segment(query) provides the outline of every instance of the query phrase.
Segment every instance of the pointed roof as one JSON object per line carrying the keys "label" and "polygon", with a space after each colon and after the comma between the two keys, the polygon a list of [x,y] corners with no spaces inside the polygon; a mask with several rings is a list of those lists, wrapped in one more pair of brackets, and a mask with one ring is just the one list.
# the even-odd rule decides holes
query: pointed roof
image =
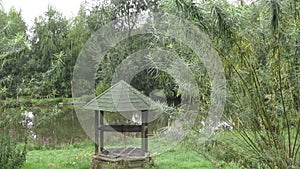
{"label": "pointed roof", "polygon": [[83,109],[95,110],[99,110],[113,112],[139,111],[146,110],[153,110],[154,108],[154,104],[155,102],[150,98],[144,95],[136,89],[124,81],[122,80],[112,86],[101,94],[84,105]]}

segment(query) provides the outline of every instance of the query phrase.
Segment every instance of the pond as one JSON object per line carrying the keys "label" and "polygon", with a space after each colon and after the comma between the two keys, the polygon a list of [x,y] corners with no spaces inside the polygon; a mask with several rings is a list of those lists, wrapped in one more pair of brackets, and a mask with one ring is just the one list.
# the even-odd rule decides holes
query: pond
{"label": "pond", "polygon": [[[55,148],[75,143],[86,141],[92,142],[92,140],[83,129],[79,121],[75,110],[73,106],[67,106],[53,105],[51,106],[19,107],[8,109],[6,109],[4,113],[0,113],[0,119],[3,115],[10,116],[13,114],[16,122],[7,125],[9,129],[14,132],[21,133],[25,130],[27,130],[26,134],[29,138],[30,147],[37,149],[44,147],[49,148]],[[176,122],[169,125],[168,117],[163,117],[150,123],[149,124],[149,134],[151,135],[149,138],[149,150],[153,152],[163,152],[172,147],[180,141],[183,135],[178,134],[183,127]],[[137,147],[141,146],[141,142],[140,133],[129,133],[107,132],[104,139],[105,146],[123,146],[128,147],[132,146]],[[131,124],[119,113],[107,113],[105,120],[111,124]],[[25,127],[27,126],[22,126],[21,122],[24,118],[24,112],[32,112],[34,116],[34,125],[31,130]],[[94,118],[93,114],[87,115],[86,115],[87,118]]]}
{"label": "pond", "polygon": [[[29,131],[25,133],[29,136],[29,137],[32,142],[35,146],[39,146],[54,147],[62,145],[70,144],[84,140],[88,140],[88,137],[82,128],[77,118],[76,113],[73,106],[60,106],[47,106],[25,107],[20,107],[7,109],[1,113],[2,117],[7,116],[11,118],[11,123],[5,127],[7,127],[14,132],[21,133],[25,130]],[[27,129],[26,125],[22,124],[22,119],[23,121],[25,116],[24,113],[26,112],[32,112],[34,116],[34,124],[32,128]]]}
{"label": "pond", "polygon": [[[37,116],[37,121],[38,119],[37,125],[38,126],[34,127],[34,132],[35,132],[37,136],[37,140],[42,144],[52,144],[56,145],[65,144],[72,144],[72,143],[87,139],[88,137],[82,128],[77,118],[76,113],[73,107],[71,106],[67,106],[69,107],[59,107],[61,108],[56,107],[51,109],[43,113],[47,113],[54,114],[54,116],[47,118],[47,116]],[[58,113],[55,115],[56,111]]]}
{"label": "pond", "polygon": [[[73,106],[65,106],[53,105],[51,106],[43,106],[25,107],[18,107],[4,110],[6,111],[1,114],[13,119],[14,123],[9,123],[9,129],[15,132],[21,133],[24,129],[28,131],[27,135],[28,134],[31,138],[35,144],[42,146],[52,146],[52,147],[66,144],[70,144],[84,140],[88,140],[92,141],[83,129],[79,121],[75,110]],[[126,124],[125,119],[120,113],[108,113],[105,118],[110,124]],[[22,125],[22,120],[24,120],[26,112],[32,112],[34,116],[34,124],[31,130]],[[110,133],[106,138],[106,142],[117,141],[120,139],[119,137],[115,138],[115,135],[123,135],[120,133]],[[162,122],[155,122],[150,125],[151,129],[156,128],[156,129],[162,126]],[[92,113],[92,116],[86,114],[86,117],[94,118]],[[32,131],[32,133],[29,132]]]}

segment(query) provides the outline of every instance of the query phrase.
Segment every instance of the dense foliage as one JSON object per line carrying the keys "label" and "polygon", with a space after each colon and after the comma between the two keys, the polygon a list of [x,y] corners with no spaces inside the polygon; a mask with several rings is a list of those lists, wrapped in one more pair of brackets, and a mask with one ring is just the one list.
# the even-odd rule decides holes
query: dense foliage
{"label": "dense foliage", "polygon": [[26,156],[27,152],[26,148],[27,144],[27,137],[25,133],[27,132],[24,127],[21,127],[21,128],[17,130],[15,126],[21,126],[19,125],[18,124],[18,120],[20,116],[21,115],[11,115],[15,112],[9,111],[7,111],[7,115],[5,115],[1,113],[0,116],[1,119],[0,124],[0,164],[1,168],[6,169],[16,168],[17,169],[21,168],[24,164],[26,160]]}
{"label": "dense foliage", "polygon": [[10,131],[6,129],[6,131],[1,131],[0,146],[0,164],[1,168],[5,169],[9,169],[13,168],[18,169],[22,167],[26,159],[26,146],[24,146],[22,147],[18,145],[18,140],[16,140],[16,136],[15,133],[11,133],[7,131]]}
{"label": "dense foliage", "polygon": [[[251,5],[233,6],[224,1],[212,2],[193,3],[181,0],[177,0],[176,5],[181,12],[180,14],[194,22],[205,32],[210,35],[222,59],[226,72],[228,98],[224,118],[229,121],[235,126],[235,130],[231,133],[237,136],[233,138],[226,134],[222,137],[215,136],[216,142],[214,151],[209,154],[219,160],[233,161],[247,168],[288,168],[299,167],[299,149],[300,145],[299,140],[300,123],[299,110],[299,52],[299,1],[278,1],[274,0],[266,1],[257,1]],[[212,145],[208,145],[208,150],[210,150]],[[192,144],[196,145],[197,141]]]}

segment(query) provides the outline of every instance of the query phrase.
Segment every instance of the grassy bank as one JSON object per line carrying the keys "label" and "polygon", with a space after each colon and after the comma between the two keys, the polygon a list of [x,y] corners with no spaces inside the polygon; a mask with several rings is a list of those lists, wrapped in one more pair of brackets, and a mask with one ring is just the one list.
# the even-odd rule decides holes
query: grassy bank
{"label": "grassy bank", "polygon": [[[48,150],[47,149],[41,150],[33,150],[28,152],[27,159],[23,169],[29,169],[42,168],[44,169],[49,168],[72,169],[90,169],[91,163],[91,157],[93,153],[93,144],[84,144],[78,145],[68,146],[64,148],[60,149]],[[177,147],[153,158],[154,160],[154,165],[150,168],[163,169],[191,169],[189,168],[197,169],[201,169],[212,168],[211,163],[200,155],[195,152],[190,151],[186,151],[179,147]]]}
{"label": "grassy bank", "polygon": [[0,104],[1,106],[6,108],[17,107],[31,107],[35,106],[44,107],[50,106],[57,105],[62,103],[68,105],[73,103],[71,102],[74,102],[73,98],[52,98],[36,99],[28,97],[19,97],[18,99],[8,98],[4,100],[0,100]]}

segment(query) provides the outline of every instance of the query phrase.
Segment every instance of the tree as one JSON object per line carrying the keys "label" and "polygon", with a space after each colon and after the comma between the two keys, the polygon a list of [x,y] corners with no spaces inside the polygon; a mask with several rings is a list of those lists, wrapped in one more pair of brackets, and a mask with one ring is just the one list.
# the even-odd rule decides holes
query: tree
{"label": "tree", "polygon": [[[298,14],[299,2],[293,1],[278,1],[274,0],[268,1],[257,1],[253,4],[240,6],[233,6],[224,1],[208,2],[197,4],[184,0],[176,0],[178,9],[182,10],[182,15],[196,24],[204,31],[209,34],[223,62],[226,71],[228,99],[225,112],[225,119],[229,120],[237,127],[235,132],[237,138],[230,139],[226,137],[219,140],[216,149],[220,149],[231,152],[232,156],[222,156],[213,154],[221,154],[216,150],[210,154],[218,159],[226,159],[229,161],[238,161],[239,164],[247,168],[285,168],[299,166],[299,135],[300,125],[299,108],[296,102],[300,99],[294,93],[299,93],[299,83],[295,81],[299,76],[299,61],[296,59],[299,54],[298,50],[299,28]],[[291,128],[293,123],[294,129]],[[236,145],[232,145],[235,141]]]}
{"label": "tree", "polygon": [[[112,19],[116,18],[121,19],[121,23],[114,29],[121,30],[128,30],[127,34],[128,38],[116,46],[104,57],[102,62],[99,66],[97,74],[97,83],[100,83],[100,85],[106,84],[110,84],[112,79],[113,73],[116,69],[119,64],[129,55],[140,50],[153,48],[165,45],[167,44],[159,44],[155,45],[159,40],[153,35],[147,34],[149,35],[133,36],[131,38],[131,30],[136,28],[138,20],[136,16],[139,14],[147,14],[151,15],[151,12],[157,12],[160,8],[160,1],[156,0],[139,1],[135,0],[130,1],[113,1],[110,7],[112,10]],[[156,88],[165,89],[168,96],[172,97],[176,97],[177,91],[176,86],[172,78],[164,72],[157,70],[153,70],[156,68],[153,68],[152,71],[148,70],[141,72],[132,80],[131,84],[138,89],[144,91],[146,95]],[[105,7],[101,7],[101,10],[105,10]]]}
{"label": "tree", "polygon": [[59,53],[63,51],[63,47],[64,41],[67,35],[68,27],[68,20],[59,12],[55,9],[49,5],[48,9],[43,16],[38,16],[40,17],[35,18],[33,30],[34,30],[33,35],[32,44],[32,52],[34,59],[38,61],[36,64],[36,70],[40,72],[45,72],[51,67],[51,63],[55,58],[54,54]]}
{"label": "tree", "polygon": [[38,95],[42,97],[70,96],[70,85],[65,84],[70,82],[69,77],[69,73],[64,69],[69,69],[67,64],[68,60],[68,56],[66,54],[67,49],[70,48],[70,44],[68,44],[67,39],[69,28],[70,27],[69,22],[60,12],[53,8],[54,7],[49,6],[48,9],[43,16],[35,18],[33,29],[33,36],[31,42],[32,47],[30,52],[31,58],[27,63],[28,67],[28,72],[31,72],[29,79],[34,84],[35,88],[34,95]]}
{"label": "tree", "polygon": [[0,98],[4,99],[7,97],[16,97],[15,93],[17,89],[17,85],[22,79],[22,65],[25,60],[25,56],[24,52],[28,47],[28,43],[25,36],[26,30],[26,26],[24,21],[22,20],[21,13],[12,8],[8,13],[3,12],[5,11],[0,10],[0,64],[1,62],[0,71],[0,89],[1,87],[0,94]]}

